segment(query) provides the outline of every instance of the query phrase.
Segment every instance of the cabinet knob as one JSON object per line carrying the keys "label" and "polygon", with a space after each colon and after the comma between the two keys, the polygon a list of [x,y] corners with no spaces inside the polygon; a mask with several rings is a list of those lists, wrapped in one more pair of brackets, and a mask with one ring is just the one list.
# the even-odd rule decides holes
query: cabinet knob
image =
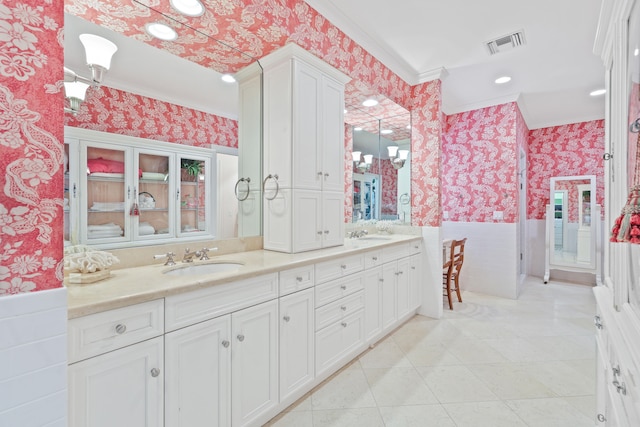
{"label": "cabinet knob", "polygon": [[612,367],[612,373],[614,377],[616,377],[620,375],[621,371],[619,365],[617,365]]}
{"label": "cabinet knob", "polygon": [[150,372],[151,376],[154,377],[154,378],[159,376],[160,372],[161,371],[157,368],[152,368]]}
{"label": "cabinet knob", "polygon": [[302,282],[303,280],[304,279],[300,276],[297,276],[296,279],[298,282]]}
{"label": "cabinet knob", "polygon": [[241,334],[238,334],[237,337],[238,341],[243,342],[245,338],[245,336]]}
{"label": "cabinet knob", "polygon": [[122,324],[117,324],[115,328],[116,333],[120,334],[120,335],[125,333],[127,328],[126,329],[126,325]]}
{"label": "cabinet knob", "polygon": [[598,414],[597,416],[597,420],[600,422],[605,422],[606,420],[605,416],[602,414]]}
{"label": "cabinet knob", "polygon": [[594,323],[596,328],[601,330],[602,328],[603,330],[603,324],[602,324],[600,316],[596,315],[594,318]]}
{"label": "cabinet knob", "polygon": [[339,287],[343,290],[346,290],[347,288],[347,286],[346,285],[342,285]]}
{"label": "cabinet knob", "polygon": [[323,174],[320,170],[318,173],[317,171],[317,175],[321,177]]}
{"label": "cabinet knob", "polygon": [[319,235],[322,235],[322,231],[317,231],[318,236]]}
{"label": "cabinet knob", "polygon": [[384,282],[384,277],[383,279],[382,277],[377,280],[380,282]]}
{"label": "cabinet knob", "polygon": [[347,309],[347,307],[345,306],[341,306],[341,310],[344,311],[348,310]]}
{"label": "cabinet knob", "polygon": [[416,267],[415,266],[411,266],[412,271],[413,270],[416,270]]}
{"label": "cabinet knob", "polygon": [[341,267],[342,270],[343,268],[343,270],[347,268],[347,265],[343,264],[339,267]]}
{"label": "cabinet knob", "polygon": [[330,176],[330,174],[328,173],[324,173],[324,177],[326,178]]}
{"label": "cabinet knob", "polygon": [[343,327],[347,327],[347,323],[346,322],[342,322],[341,324]]}
{"label": "cabinet knob", "polygon": [[377,261],[378,259],[378,257],[377,256],[373,256],[372,259],[373,261]]}
{"label": "cabinet knob", "polygon": [[325,234],[329,234],[330,231],[329,230],[325,230],[324,233]]}
{"label": "cabinet knob", "polygon": [[289,322],[290,320],[290,316],[286,315],[283,317],[283,319],[285,322]]}
{"label": "cabinet knob", "polygon": [[228,348],[230,344],[231,343],[227,340],[223,340],[222,343],[221,343],[224,348]]}

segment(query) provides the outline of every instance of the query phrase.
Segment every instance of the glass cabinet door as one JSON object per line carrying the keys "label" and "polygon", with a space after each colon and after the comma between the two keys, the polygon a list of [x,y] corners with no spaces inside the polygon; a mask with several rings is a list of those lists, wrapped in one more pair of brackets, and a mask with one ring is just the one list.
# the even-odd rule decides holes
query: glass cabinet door
{"label": "glass cabinet door", "polygon": [[215,211],[211,195],[211,187],[212,177],[216,175],[213,173],[211,160],[203,157],[201,158],[194,156],[180,156],[178,160],[180,173],[179,187],[177,191],[177,198],[180,208],[177,210],[179,214],[179,225],[178,236],[183,236],[198,234],[212,234],[211,212]]}
{"label": "glass cabinet door", "polygon": [[79,243],[78,204],[78,198],[80,192],[77,173],[78,167],[78,141],[74,139],[65,138],[63,171],[64,175],[63,214],[64,212],[64,226],[63,230],[64,246],[75,245]]}
{"label": "glass cabinet door", "polygon": [[174,200],[170,195],[175,194],[172,185],[170,166],[174,157],[171,153],[164,153],[157,150],[149,151],[137,150],[135,156],[135,167],[137,184],[134,188],[134,202],[138,204],[134,214],[134,235],[138,239],[153,239],[164,238],[175,235],[174,226],[175,221],[174,217],[175,205]]}
{"label": "glass cabinet door", "polygon": [[127,169],[131,170],[131,151],[111,144],[86,143],[81,151],[81,163],[87,172],[81,174],[86,183],[83,187],[86,194],[81,197],[81,211],[83,215],[83,223],[82,230],[86,244],[99,243],[108,243],[128,240],[131,234],[129,217],[133,207],[133,190],[131,180],[126,174]]}

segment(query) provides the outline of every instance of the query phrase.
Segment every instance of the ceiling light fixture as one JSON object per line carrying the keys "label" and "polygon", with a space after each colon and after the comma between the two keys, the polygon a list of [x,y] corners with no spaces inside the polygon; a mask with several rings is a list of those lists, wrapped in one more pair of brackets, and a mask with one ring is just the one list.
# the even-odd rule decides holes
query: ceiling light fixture
{"label": "ceiling light fixture", "polygon": [[590,91],[590,96],[594,96],[593,97],[602,95],[606,93],[606,89],[597,89],[599,90],[595,90],[591,92]]}
{"label": "ceiling light fixture", "polygon": [[384,129],[380,131],[381,134],[386,135],[393,133],[393,130],[389,129]]}
{"label": "ceiling light fixture", "polygon": [[496,84],[503,84],[508,82],[511,81],[511,77],[507,76],[504,76],[497,78],[495,81]]}
{"label": "ceiling light fixture", "polygon": [[145,29],[147,33],[154,37],[164,41],[171,41],[176,40],[178,36],[176,31],[168,25],[160,23],[154,22],[156,23],[149,23],[145,25]]}
{"label": "ceiling light fixture", "polygon": [[378,105],[379,102],[377,100],[373,99],[368,99],[362,102],[362,104],[363,106],[368,107],[372,107]]}
{"label": "ceiling light fixture", "polygon": [[200,16],[204,14],[205,9],[202,3],[198,0],[169,0],[172,7],[182,14],[187,16],[194,17]]}
{"label": "ceiling light fixture", "polygon": [[236,81],[236,80],[233,75],[229,74],[223,74],[221,78],[224,82],[229,83],[235,83]]}
{"label": "ceiling light fixture", "polygon": [[360,173],[364,173],[370,170],[372,164],[373,154],[366,154],[362,157],[362,152],[358,151],[354,151],[352,154],[352,158],[354,165]]}
{"label": "ceiling light fixture", "polygon": [[114,43],[102,37],[92,34],[85,33],[78,36],[85,50],[86,63],[91,71],[91,78],[86,78],[78,75],[71,69],[64,67],[64,77],[65,95],[69,102],[69,108],[65,108],[65,111],[75,114],[77,113],[82,102],[85,100],[86,92],[89,86],[99,86],[102,82],[106,72],[110,69],[112,56],[119,49]]}
{"label": "ceiling light fixture", "polygon": [[361,127],[354,127],[354,128],[353,130],[357,132],[361,131],[364,129]]}

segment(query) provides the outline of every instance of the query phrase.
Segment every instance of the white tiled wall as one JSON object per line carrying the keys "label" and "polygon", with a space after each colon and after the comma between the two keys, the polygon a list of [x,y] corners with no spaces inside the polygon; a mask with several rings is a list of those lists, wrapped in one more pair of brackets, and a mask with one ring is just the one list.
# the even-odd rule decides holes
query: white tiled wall
{"label": "white tiled wall", "polygon": [[460,285],[462,289],[506,298],[517,299],[517,283],[519,251],[517,247],[517,223],[467,223],[448,221],[442,223],[443,239],[460,239],[467,237],[464,262],[460,277]]}
{"label": "white tiled wall", "polygon": [[5,427],[63,427],[67,425],[67,303],[66,287],[51,290],[0,297],[0,426]]}

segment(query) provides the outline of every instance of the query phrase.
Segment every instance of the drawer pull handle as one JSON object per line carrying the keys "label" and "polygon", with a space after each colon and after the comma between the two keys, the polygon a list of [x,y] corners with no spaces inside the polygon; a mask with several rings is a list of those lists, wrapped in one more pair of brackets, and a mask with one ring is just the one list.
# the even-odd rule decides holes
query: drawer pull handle
{"label": "drawer pull handle", "polygon": [[621,383],[617,380],[613,380],[612,383],[616,389],[618,393],[621,393],[622,395],[626,395],[626,386],[624,382]]}
{"label": "drawer pull handle", "polygon": [[346,285],[342,285],[339,287],[343,290],[346,290],[347,288],[347,286]]}
{"label": "drawer pull handle", "polygon": [[227,340],[223,340],[222,343],[221,343],[224,348],[228,348],[230,344],[231,343]]}
{"label": "drawer pull handle", "polygon": [[322,235],[322,231],[317,231],[318,236],[319,235]]}
{"label": "drawer pull handle", "polygon": [[596,328],[600,330],[603,329],[603,324],[602,324],[600,316],[596,315],[594,318],[594,323]]}
{"label": "drawer pull handle", "polygon": [[297,276],[296,279],[298,282],[302,282],[303,280],[304,279],[300,276]]}
{"label": "drawer pull handle", "polygon": [[152,377],[158,377],[160,373],[160,370],[157,368],[152,368],[150,372]]}
{"label": "drawer pull handle", "polygon": [[605,416],[602,414],[598,414],[597,416],[597,420],[600,422],[605,422],[606,420]]}
{"label": "drawer pull handle", "polygon": [[238,334],[237,337],[238,341],[243,342],[245,338],[245,336],[241,334]]}
{"label": "drawer pull handle", "polygon": [[118,324],[115,328],[116,333],[121,335],[125,333],[127,328],[126,329],[126,325],[122,324]]}
{"label": "drawer pull handle", "polygon": [[324,234],[328,234],[331,232],[329,230],[325,230],[324,233]]}
{"label": "drawer pull handle", "polygon": [[289,322],[290,320],[290,316],[286,315],[283,317],[283,319],[285,322]]}
{"label": "drawer pull handle", "polygon": [[378,281],[380,282],[384,282],[384,278],[379,278]]}
{"label": "drawer pull handle", "polygon": [[347,265],[343,264],[339,267],[341,267],[342,270],[343,268],[343,270],[347,268]]}
{"label": "drawer pull handle", "polygon": [[341,310],[344,311],[348,310],[347,309],[347,307],[345,306],[341,306]]}
{"label": "drawer pull handle", "polygon": [[377,261],[378,259],[378,257],[377,256],[373,256],[372,259],[373,261]]}
{"label": "drawer pull handle", "polygon": [[414,248],[417,249],[420,247],[418,245],[414,245]]}
{"label": "drawer pull handle", "polygon": [[620,375],[621,371],[619,365],[612,367],[612,373],[614,377],[616,377]]}
{"label": "drawer pull handle", "polygon": [[416,270],[416,267],[415,266],[411,266],[412,271],[413,270]]}
{"label": "drawer pull handle", "polygon": [[341,324],[343,327],[347,327],[347,323],[346,322],[342,322]]}

